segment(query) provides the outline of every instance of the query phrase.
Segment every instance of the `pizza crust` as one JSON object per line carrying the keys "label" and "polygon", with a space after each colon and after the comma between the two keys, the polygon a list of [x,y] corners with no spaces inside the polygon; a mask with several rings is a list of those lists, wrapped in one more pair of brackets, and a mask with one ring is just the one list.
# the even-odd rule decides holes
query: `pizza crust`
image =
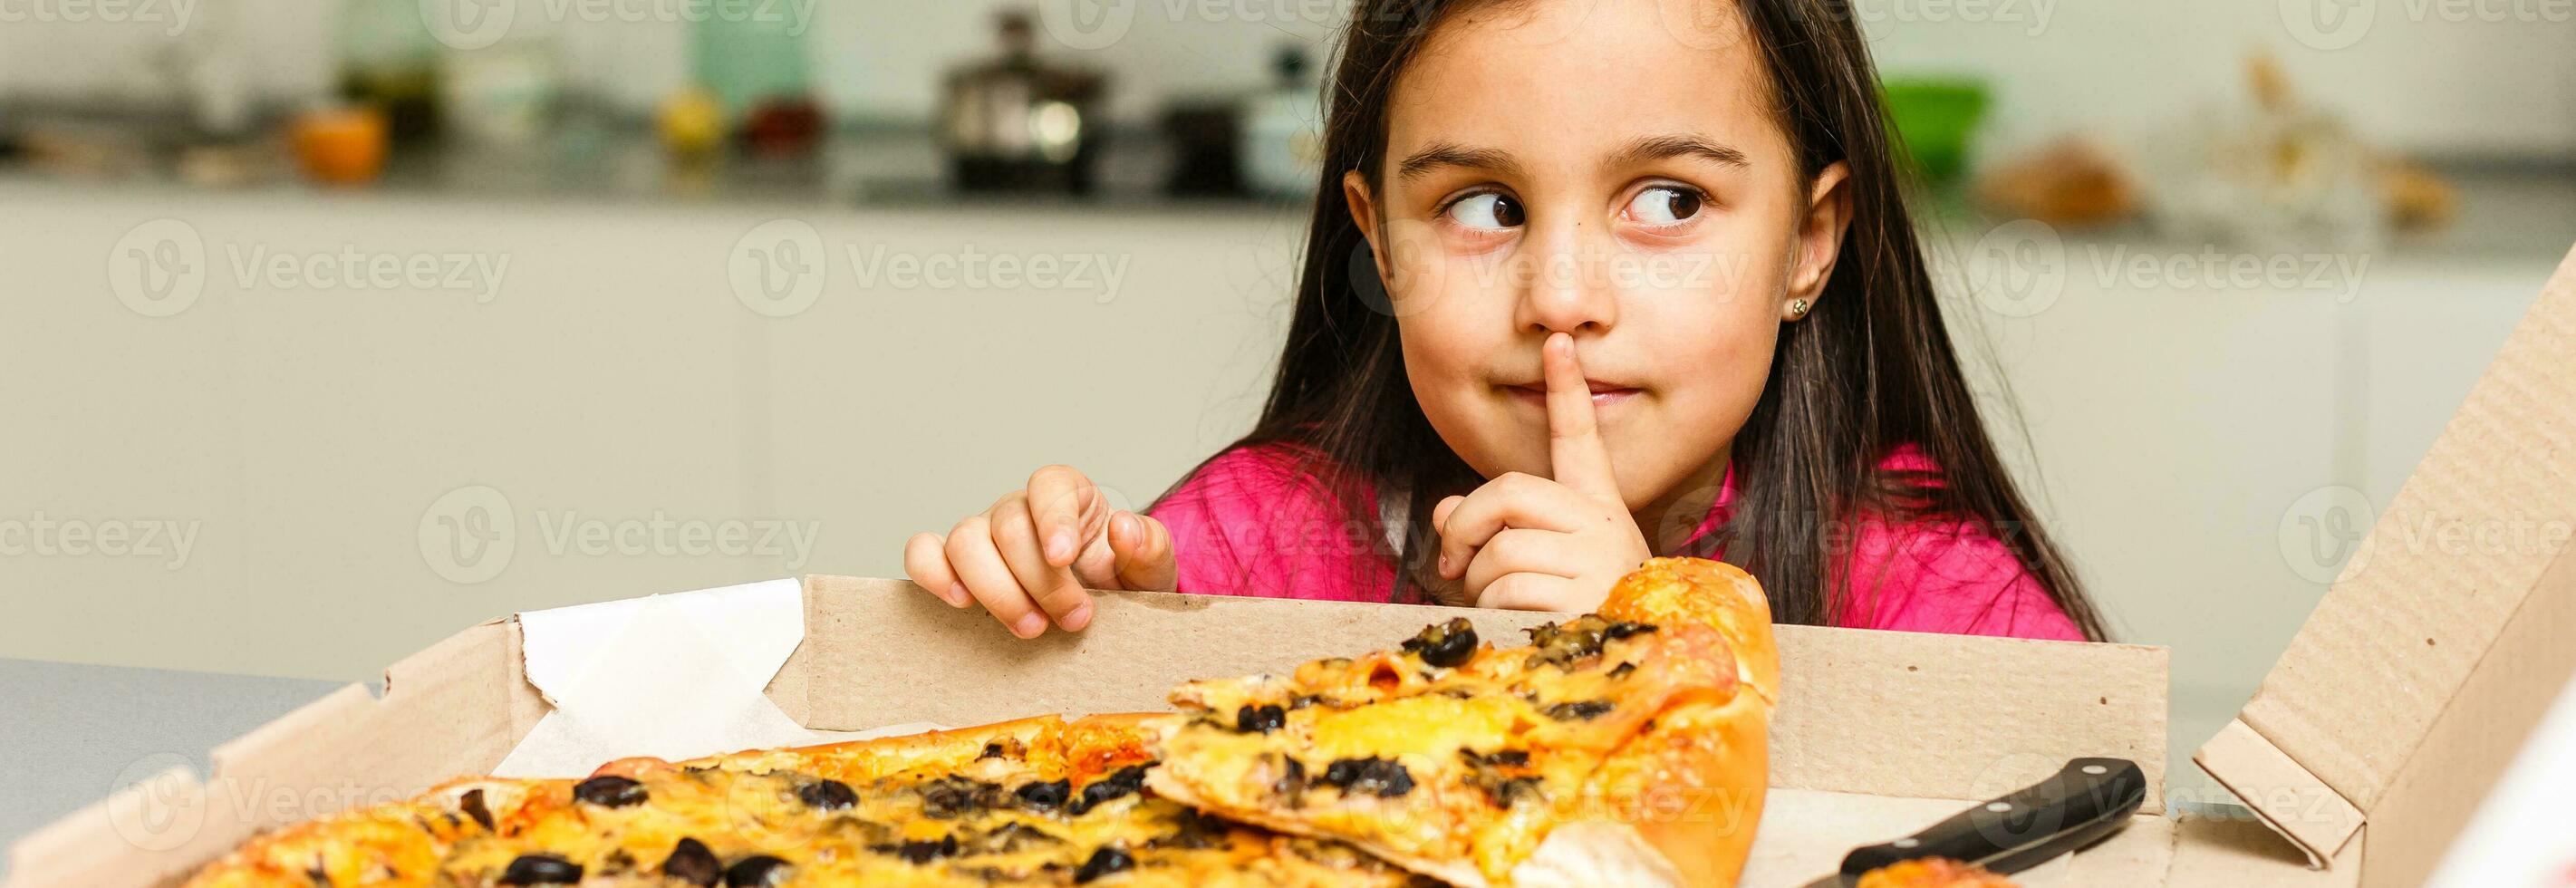
{"label": "pizza crust", "polygon": [[1587,791],[1606,801],[1610,819],[1559,825],[1530,860],[1622,860],[1650,849],[1678,885],[1727,886],[1735,884],[1754,840],[1768,786],[1768,724],[1778,697],[1778,660],[1767,599],[1756,580],[1735,566],[1703,559],[1657,557],[1620,580],[1600,612],[1607,617],[1658,623],[1693,622],[1717,628],[1735,652],[1742,691],[1723,701],[1690,698],[1667,707],[1649,728],[1630,738],[1591,778]]}

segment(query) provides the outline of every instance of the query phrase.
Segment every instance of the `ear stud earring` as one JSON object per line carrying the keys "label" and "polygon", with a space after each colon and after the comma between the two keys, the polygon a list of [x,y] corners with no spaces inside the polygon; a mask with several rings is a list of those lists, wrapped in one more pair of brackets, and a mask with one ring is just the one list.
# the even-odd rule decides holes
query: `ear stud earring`
{"label": "ear stud earring", "polygon": [[1784,316],[1789,320],[1794,321],[1802,318],[1810,309],[1810,302],[1805,299],[1794,299],[1788,305]]}

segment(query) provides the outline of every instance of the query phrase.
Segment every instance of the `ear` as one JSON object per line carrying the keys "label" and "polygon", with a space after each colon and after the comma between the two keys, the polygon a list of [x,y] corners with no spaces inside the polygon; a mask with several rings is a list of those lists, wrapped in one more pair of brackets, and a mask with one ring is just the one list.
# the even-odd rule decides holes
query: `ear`
{"label": "ear", "polygon": [[1809,191],[1804,219],[1797,228],[1786,296],[1792,300],[1806,300],[1811,304],[1818,299],[1835,265],[1851,215],[1848,163],[1837,160],[1818,174]]}
{"label": "ear", "polygon": [[1382,278],[1385,270],[1383,247],[1378,228],[1379,217],[1367,182],[1359,171],[1352,170],[1345,173],[1343,184],[1347,209],[1355,224],[1380,260],[1378,264]]}

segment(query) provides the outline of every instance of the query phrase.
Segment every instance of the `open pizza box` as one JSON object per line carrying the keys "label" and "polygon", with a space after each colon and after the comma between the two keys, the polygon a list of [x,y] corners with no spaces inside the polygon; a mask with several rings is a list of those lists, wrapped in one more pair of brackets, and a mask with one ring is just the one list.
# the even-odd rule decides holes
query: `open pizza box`
{"label": "open pizza box", "polygon": [[[2571,255],[2254,698],[2195,759],[2256,816],[2170,811],[2164,799],[2168,656],[2162,648],[1779,627],[1783,693],[1771,734],[1772,787],[1744,884],[1794,887],[1833,870],[1849,848],[1890,840],[2054,773],[2068,758],[2106,756],[2136,760],[2152,788],[2130,826],[2094,847],[2022,874],[2027,883],[2094,886],[2415,885],[2428,878],[2576,668],[2576,558],[2562,557],[2576,503],[2576,259]],[[144,781],[27,838],[12,849],[11,885],[137,886],[170,884],[261,829],[410,795],[444,779],[523,763],[538,739],[576,735],[586,706],[594,744],[715,720],[841,732],[920,724],[965,726],[1036,714],[1155,710],[1178,680],[1258,671],[1390,645],[1430,623],[1463,614],[1488,638],[1510,639],[1548,614],[1104,592],[1091,630],[1021,642],[899,580],[818,577],[524,615],[474,626],[388,668],[381,696],[353,684],[213,751],[210,777],[177,770]],[[684,611],[652,602],[709,603],[709,595],[746,595],[786,617],[746,628],[712,625],[761,608],[728,606],[679,638],[587,629],[585,621]],[[2454,532],[2390,534],[2394,528],[2539,529],[2548,546],[2453,546]],[[749,675],[732,697],[690,675]],[[624,656],[575,683],[568,662]],[[618,749],[617,754],[709,753],[713,750]]]}

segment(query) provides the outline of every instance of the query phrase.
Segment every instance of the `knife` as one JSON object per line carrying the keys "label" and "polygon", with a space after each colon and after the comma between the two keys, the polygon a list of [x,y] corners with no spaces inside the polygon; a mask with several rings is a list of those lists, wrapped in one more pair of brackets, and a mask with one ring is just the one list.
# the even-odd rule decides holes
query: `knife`
{"label": "knife", "polygon": [[2147,784],[2141,769],[2128,759],[2080,758],[2069,761],[2059,773],[2032,785],[1966,810],[1904,839],[1855,849],[1845,857],[1838,871],[1809,883],[1803,888],[1853,888],[1864,873],[1905,860],[1938,857],[1964,861],[2001,874],[2015,873],[2096,842],[2121,828],[2143,803]]}

